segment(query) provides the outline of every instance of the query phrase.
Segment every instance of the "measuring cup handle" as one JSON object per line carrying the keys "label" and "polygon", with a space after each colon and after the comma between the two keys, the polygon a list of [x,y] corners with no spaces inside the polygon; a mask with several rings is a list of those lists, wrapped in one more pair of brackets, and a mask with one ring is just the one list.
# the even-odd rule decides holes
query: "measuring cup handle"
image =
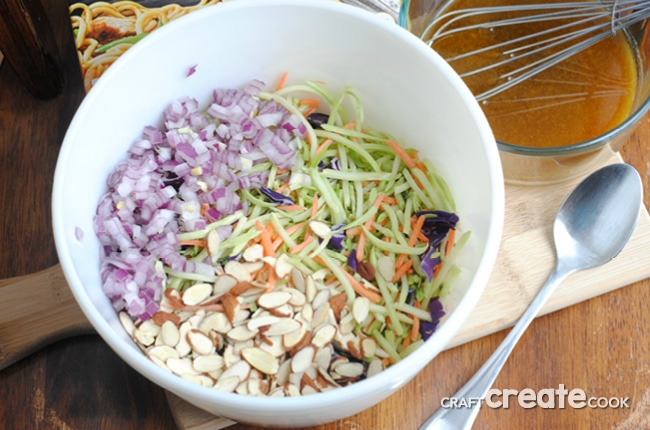
{"label": "measuring cup handle", "polygon": [[0,280],[0,371],[22,358],[55,341],[71,336],[93,332],[92,327],[82,312],[69,289],[60,266],[56,265],[45,270],[29,275]]}

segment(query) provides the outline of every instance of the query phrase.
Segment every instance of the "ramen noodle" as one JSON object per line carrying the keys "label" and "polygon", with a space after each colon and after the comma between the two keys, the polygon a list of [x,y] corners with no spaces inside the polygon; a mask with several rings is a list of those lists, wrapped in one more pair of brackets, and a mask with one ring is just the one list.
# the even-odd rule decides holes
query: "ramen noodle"
{"label": "ramen noodle", "polygon": [[95,2],[90,4],[78,3],[71,4],[69,9],[77,52],[86,91],[90,89],[97,78],[115,61],[135,43],[156,29],[171,21],[199,8],[218,3],[222,0],[199,0],[194,5],[184,6],[175,3],[164,5],[160,7],[147,7],[133,1],[122,0],[111,3],[103,2]]}

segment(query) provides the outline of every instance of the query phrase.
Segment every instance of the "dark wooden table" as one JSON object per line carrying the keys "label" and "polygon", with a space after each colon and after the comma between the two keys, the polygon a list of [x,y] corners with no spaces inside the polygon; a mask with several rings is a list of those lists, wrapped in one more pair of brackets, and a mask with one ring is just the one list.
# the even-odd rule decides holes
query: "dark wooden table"
{"label": "dark wooden table", "polygon": [[[508,409],[482,408],[475,429],[612,429],[621,430],[650,428],[650,280],[646,280],[537,319],[526,333],[494,385],[500,388],[541,390],[565,385],[568,389],[581,388],[589,395],[608,397],[629,397],[629,408],[583,409],[564,408],[546,409],[539,407],[527,409],[515,404]],[[20,84],[18,78],[6,63],[0,66],[0,256],[0,279],[33,273],[56,265],[57,258],[51,232],[50,193],[57,154],[67,126],[84,93],[82,87],[70,31],[65,0],[45,0],[45,8],[52,22],[63,59],[66,81],[64,93],[53,99],[44,101],[33,98]],[[58,341],[0,371],[0,429],[172,429],[176,427],[163,390],[146,380],[127,366],[94,333]],[[438,408],[443,397],[452,395],[478,368],[504,338],[504,331],[443,352],[411,383],[377,406],[354,417],[324,426],[318,429],[390,430],[415,429],[431,413]],[[645,189],[650,191],[650,117],[646,117],[637,132],[624,147],[623,157],[642,174]],[[231,427],[238,430],[250,428],[241,425]]]}

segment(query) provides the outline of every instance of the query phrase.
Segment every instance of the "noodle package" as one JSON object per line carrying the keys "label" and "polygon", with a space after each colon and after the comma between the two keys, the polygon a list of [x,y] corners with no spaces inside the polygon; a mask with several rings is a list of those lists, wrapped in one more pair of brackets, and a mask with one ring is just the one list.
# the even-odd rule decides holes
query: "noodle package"
{"label": "noodle package", "polygon": [[200,8],[215,5],[223,0],[143,0],[135,1],[123,0],[95,1],[89,0],[79,1],[71,0],[69,8],[74,39],[86,91],[90,89],[97,78],[129,48],[152,32],[171,21]]}

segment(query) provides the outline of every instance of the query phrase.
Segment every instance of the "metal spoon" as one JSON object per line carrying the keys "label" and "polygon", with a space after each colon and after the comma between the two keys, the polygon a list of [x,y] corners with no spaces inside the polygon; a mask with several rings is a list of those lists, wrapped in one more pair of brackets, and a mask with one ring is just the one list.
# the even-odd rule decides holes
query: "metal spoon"
{"label": "metal spoon", "polygon": [[530,305],[502,343],[475,375],[453,396],[457,399],[465,398],[465,402],[458,402],[466,407],[440,409],[421,426],[419,430],[470,430],[482,403],[477,399],[484,399],[505,362],[525,330],[560,283],[573,272],[603,265],[619,254],[631,236],[636,226],[641,207],[643,191],[639,175],[635,169],[626,164],[613,164],[594,172],[581,182],[562,204],[554,222],[553,233],[557,258],[555,269]]}

